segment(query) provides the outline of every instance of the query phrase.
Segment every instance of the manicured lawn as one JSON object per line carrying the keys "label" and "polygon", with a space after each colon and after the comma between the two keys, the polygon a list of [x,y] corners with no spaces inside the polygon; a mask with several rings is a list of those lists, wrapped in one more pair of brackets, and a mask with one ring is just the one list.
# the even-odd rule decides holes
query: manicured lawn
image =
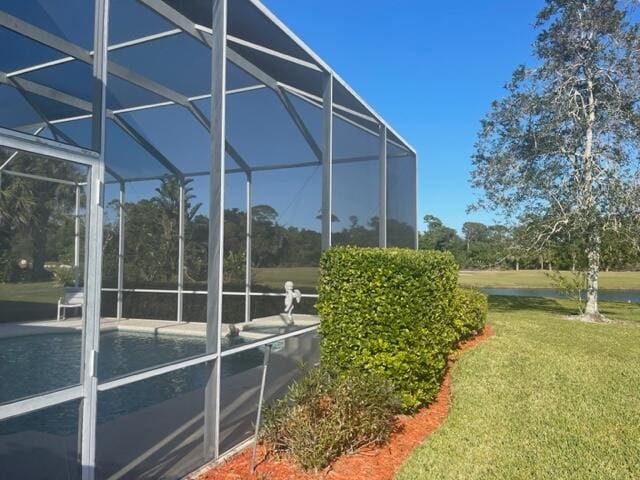
{"label": "manicured lawn", "polygon": [[255,268],[253,282],[257,284],[265,285],[275,289],[284,289],[284,283],[290,280],[294,282],[296,288],[302,289],[304,293],[309,293],[303,290],[311,288],[315,289],[317,284],[319,272],[317,267],[272,267],[268,268]]}
{"label": "manicured lawn", "polygon": [[[461,271],[459,275],[459,280],[462,285],[481,288],[484,287],[507,288],[511,287],[518,288],[554,288],[553,284],[546,275],[544,271],[536,270],[521,270],[519,271]],[[640,272],[602,272],[600,275],[600,287],[604,289],[640,289]]]}
{"label": "manicured lawn", "polygon": [[54,282],[31,282],[29,283],[0,283],[0,300],[26,300],[39,303],[56,303],[64,289]]}
{"label": "manicured lawn", "polygon": [[[459,275],[460,283],[465,286],[477,287],[516,288],[553,288],[554,286],[544,272],[539,270],[521,270],[517,271],[461,271]],[[318,277],[318,269],[314,267],[285,267],[281,268],[255,268],[254,282],[260,284],[267,285],[273,288],[281,288],[286,280],[293,280],[298,288],[315,288]],[[640,272],[602,272],[600,278],[600,287],[604,289],[640,289]]]}
{"label": "manicured lawn", "polygon": [[612,303],[602,304],[605,314],[624,323],[604,325],[588,324],[562,318],[572,311],[568,301],[538,298],[494,297],[491,301],[490,321],[494,330],[494,336],[462,356],[452,370],[452,408],[443,425],[416,449],[397,474],[397,480],[440,479],[627,479],[640,477],[640,306]]}
{"label": "manicured lawn", "polygon": [[5,322],[27,321],[32,320],[55,319],[56,315],[56,307],[58,299],[62,296],[63,288],[52,282],[34,282],[32,283],[20,283],[12,284],[0,283],[0,323]]}

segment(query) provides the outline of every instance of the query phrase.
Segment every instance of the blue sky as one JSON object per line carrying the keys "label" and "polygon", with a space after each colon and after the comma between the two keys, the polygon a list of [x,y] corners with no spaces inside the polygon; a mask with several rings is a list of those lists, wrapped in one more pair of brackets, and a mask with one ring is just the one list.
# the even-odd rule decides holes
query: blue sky
{"label": "blue sky", "polygon": [[494,214],[480,212],[467,215],[465,209],[476,198],[468,183],[472,152],[480,120],[489,109],[491,101],[503,95],[502,88],[518,64],[531,61],[531,47],[535,34],[532,28],[535,15],[543,4],[543,0],[495,0],[451,2],[404,0],[393,2],[354,0],[263,0],[266,5],[329,64],[419,152],[419,219],[427,212],[438,216],[447,224],[459,229],[466,220],[492,222]]}

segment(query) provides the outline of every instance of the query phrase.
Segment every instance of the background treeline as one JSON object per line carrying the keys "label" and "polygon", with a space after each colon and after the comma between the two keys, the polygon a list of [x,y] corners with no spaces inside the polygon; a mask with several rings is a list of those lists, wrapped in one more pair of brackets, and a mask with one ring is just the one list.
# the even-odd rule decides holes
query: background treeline
{"label": "background treeline", "polygon": [[[54,271],[65,283],[74,277],[70,274],[64,275],[73,263],[75,187],[3,174],[0,192],[0,282],[51,280]],[[179,207],[179,180],[169,176],[161,179],[152,197],[124,203],[125,230],[125,282],[128,287],[171,284],[175,287],[178,269]],[[310,212],[309,225],[318,224],[318,229],[280,224],[278,211],[270,205],[254,205],[252,209],[252,265],[257,268],[270,267],[317,267],[321,253],[320,212]],[[190,179],[185,186],[185,283],[193,285],[205,283],[207,279],[208,234],[209,221],[201,203],[197,203]],[[224,221],[225,247],[224,267],[225,283],[244,283],[246,239],[246,212],[236,208],[225,209]],[[114,287],[117,281],[119,222],[119,202],[115,200],[108,203],[103,232],[103,286]],[[341,231],[334,227],[333,243],[343,245],[377,246],[379,218],[360,219],[352,214]],[[25,155],[16,159],[12,165],[17,170],[34,174],[83,182],[84,178],[76,169],[61,162],[54,162]],[[391,238],[412,242],[414,236],[412,226],[390,220],[389,233]],[[84,246],[84,208],[80,208],[81,268]],[[341,221],[334,215],[333,222]],[[82,205],[85,200],[82,188]]]}
{"label": "background treeline", "polygon": [[[172,177],[165,177],[151,198],[125,204],[125,279],[127,283],[135,285],[159,283],[173,283],[177,282],[179,189],[178,181]],[[321,252],[321,234],[319,230],[280,224],[278,211],[271,206],[262,204],[252,206],[252,265],[257,268],[276,267],[314,267],[318,265]],[[208,217],[201,213],[202,204],[194,202],[195,198],[189,179],[185,186],[185,283],[190,284],[206,283],[208,244]],[[244,284],[246,243],[246,212],[237,208],[225,209],[224,220],[224,281],[228,284]],[[357,216],[351,215],[347,226],[333,235],[333,244],[341,245],[378,246],[378,217],[372,217],[363,223]],[[118,231],[117,211],[119,202],[115,201],[110,205],[114,212],[114,221],[105,224],[103,277],[105,286],[115,284],[117,273]],[[389,233],[391,238],[413,240],[413,227],[399,222],[389,222]],[[311,212],[313,222],[321,223],[319,213]],[[334,216],[332,220],[338,222],[338,218]]]}
{"label": "background treeline", "polygon": [[[0,179],[0,282],[36,281],[50,279],[52,275],[51,271],[45,267],[45,263],[60,263],[68,265],[73,264],[75,190],[75,186],[1,174]],[[21,153],[12,160],[11,169],[25,173],[79,182],[86,181],[79,168],[70,164]]]}
{"label": "background treeline", "polygon": [[[477,222],[464,222],[461,235],[453,228],[447,226],[435,216],[427,215],[423,218],[428,228],[419,235],[419,248],[452,252],[461,268],[476,269],[502,268],[507,269],[539,269],[578,270],[583,269],[587,262],[583,241],[580,237],[558,235],[543,244],[538,243],[536,223],[538,219],[531,219],[514,227],[507,227],[503,225],[487,225]],[[601,262],[604,270],[640,270],[640,256],[633,246],[633,239],[627,239],[615,232],[605,232],[602,238]]]}

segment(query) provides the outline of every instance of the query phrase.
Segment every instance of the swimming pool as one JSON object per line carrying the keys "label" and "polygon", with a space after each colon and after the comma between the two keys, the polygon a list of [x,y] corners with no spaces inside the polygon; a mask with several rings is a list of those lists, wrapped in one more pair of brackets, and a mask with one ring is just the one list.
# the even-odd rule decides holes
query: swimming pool
{"label": "swimming pool", "polygon": [[[29,396],[62,388],[79,383],[82,334],[64,333],[15,337],[0,339],[0,404]],[[205,353],[205,338],[201,337],[158,335],[112,331],[101,334],[98,374],[100,381],[123,376],[133,372],[189,358]],[[157,379],[147,379],[140,388],[116,389],[109,393],[109,402],[104,403],[98,414],[99,423],[132,411],[156,401],[203,388],[207,380],[206,369],[191,368],[168,373]],[[44,425],[55,434],[71,433],[77,429],[75,407],[70,405],[56,410],[55,419],[51,419],[51,412],[42,412],[48,416],[46,421],[34,414],[0,423],[0,435]],[[226,377],[261,365],[263,358],[262,350],[257,348],[238,353],[222,364],[222,376]],[[235,338],[234,343],[243,341]]]}

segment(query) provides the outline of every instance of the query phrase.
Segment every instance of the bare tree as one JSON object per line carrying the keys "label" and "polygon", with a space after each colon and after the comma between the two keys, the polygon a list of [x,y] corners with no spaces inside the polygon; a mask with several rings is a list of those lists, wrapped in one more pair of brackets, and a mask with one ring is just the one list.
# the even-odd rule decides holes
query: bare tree
{"label": "bare tree", "polygon": [[640,130],[640,46],[638,24],[629,20],[637,2],[622,2],[614,0],[548,0],[537,16],[535,27],[539,32],[533,48],[538,63],[534,68],[519,67],[506,87],[507,96],[493,103],[491,111],[483,121],[476,148],[471,184],[484,191],[484,197],[474,207],[498,210],[514,221],[534,217],[535,232],[529,237],[531,246],[542,250],[550,242],[562,235],[580,236],[585,246],[586,268],[588,282],[585,315],[594,320],[601,320],[597,301],[601,238],[604,232],[613,231],[620,235],[627,235],[630,243],[637,242],[637,232],[632,232],[640,222],[640,183],[639,164]]}

